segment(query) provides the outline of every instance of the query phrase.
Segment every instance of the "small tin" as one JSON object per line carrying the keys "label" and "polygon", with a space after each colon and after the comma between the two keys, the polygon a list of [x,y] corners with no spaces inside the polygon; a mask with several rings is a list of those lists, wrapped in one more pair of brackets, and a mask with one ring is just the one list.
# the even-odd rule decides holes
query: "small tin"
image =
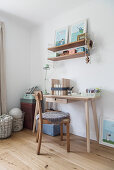
{"label": "small tin", "polygon": [[77,47],[76,49],[78,54],[80,52],[85,52],[85,47]]}
{"label": "small tin", "polygon": [[69,52],[69,54],[75,54],[76,53],[76,49],[70,49]]}

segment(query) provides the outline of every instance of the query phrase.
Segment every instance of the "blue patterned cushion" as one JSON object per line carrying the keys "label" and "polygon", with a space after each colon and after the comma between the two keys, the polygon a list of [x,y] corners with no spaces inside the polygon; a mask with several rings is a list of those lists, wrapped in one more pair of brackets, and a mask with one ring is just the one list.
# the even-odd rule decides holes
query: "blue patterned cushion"
{"label": "blue patterned cushion", "polygon": [[[58,123],[62,121],[62,120],[66,118],[70,118],[70,117],[69,113],[60,112],[50,111],[52,112],[48,112],[42,113],[42,118],[47,120],[53,123]],[[39,119],[39,113],[36,117],[36,120]]]}

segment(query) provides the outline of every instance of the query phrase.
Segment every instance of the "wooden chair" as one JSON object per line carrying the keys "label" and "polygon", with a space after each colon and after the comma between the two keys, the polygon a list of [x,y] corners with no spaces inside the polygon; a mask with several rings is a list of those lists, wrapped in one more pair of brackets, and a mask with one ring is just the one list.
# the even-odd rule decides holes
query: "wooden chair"
{"label": "wooden chair", "polygon": [[[35,112],[35,119],[38,119],[38,127],[37,131],[36,142],[38,142],[37,154],[38,154],[39,156],[40,152],[42,137],[42,125],[45,124],[60,124],[60,132],[61,140],[63,140],[63,124],[67,125],[66,126],[67,132],[67,152],[70,152],[70,138],[69,129],[70,119],[69,115],[63,112],[58,112],[60,111],[56,112],[52,111],[53,112],[48,112],[42,113],[41,102],[43,99],[43,95],[41,91],[36,91],[38,92],[35,92],[36,105]],[[37,112],[37,117],[36,115]],[[33,127],[35,127],[34,125]]]}

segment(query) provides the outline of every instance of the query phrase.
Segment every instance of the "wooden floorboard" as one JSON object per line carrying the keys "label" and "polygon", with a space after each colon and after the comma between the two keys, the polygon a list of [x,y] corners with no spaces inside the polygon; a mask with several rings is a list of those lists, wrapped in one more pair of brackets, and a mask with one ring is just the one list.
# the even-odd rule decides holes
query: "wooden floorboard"
{"label": "wooden floorboard", "polygon": [[73,135],[71,135],[71,152],[67,154],[66,147],[66,136],[65,136],[63,141],[60,141],[60,136],[54,137],[49,136],[43,134],[43,139],[41,149],[41,155],[36,155],[36,152],[37,144],[35,141],[35,134],[31,133],[33,132],[28,130],[23,130],[23,131],[15,133],[9,138],[4,140],[0,140],[0,170],[41,170],[45,169],[54,170],[71,170],[75,169],[80,170],[114,170],[114,149],[112,148],[97,144],[95,141],[91,141],[91,153],[87,153],[86,150],[86,141],[84,138]]}

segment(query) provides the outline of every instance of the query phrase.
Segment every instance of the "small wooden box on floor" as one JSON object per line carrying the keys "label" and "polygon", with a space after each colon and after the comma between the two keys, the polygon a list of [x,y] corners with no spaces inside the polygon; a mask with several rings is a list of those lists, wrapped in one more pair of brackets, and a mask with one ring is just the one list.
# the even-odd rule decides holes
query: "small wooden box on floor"
{"label": "small wooden box on floor", "polygon": [[32,130],[33,128],[34,115],[35,111],[35,100],[34,99],[30,100],[32,99],[21,99],[20,101],[21,109],[24,113],[25,112],[24,124],[24,128]]}

